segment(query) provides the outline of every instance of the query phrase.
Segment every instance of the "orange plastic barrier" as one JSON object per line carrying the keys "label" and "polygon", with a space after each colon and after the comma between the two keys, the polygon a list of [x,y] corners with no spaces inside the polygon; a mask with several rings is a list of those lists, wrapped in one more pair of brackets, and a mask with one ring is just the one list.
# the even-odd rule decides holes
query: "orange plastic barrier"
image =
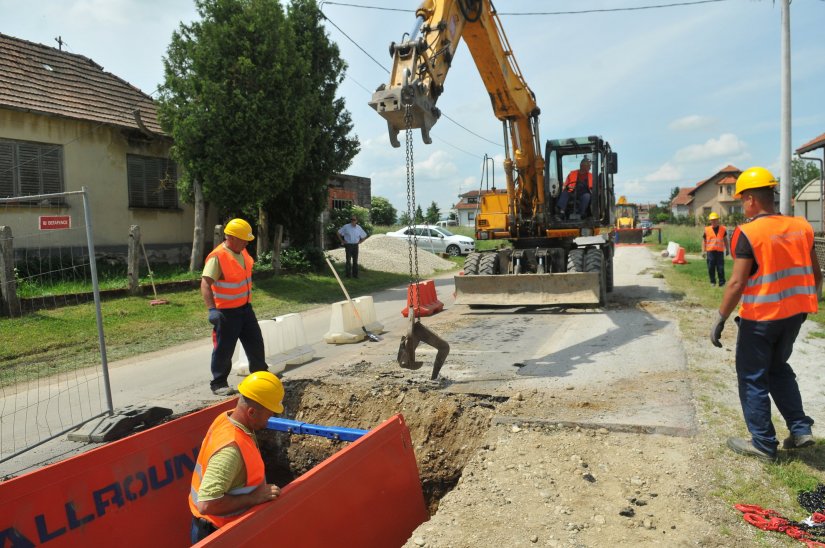
{"label": "orange plastic barrier", "polygon": [[403,308],[402,313],[403,317],[408,317],[410,305],[414,308],[414,312],[417,317],[429,316],[442,311],[444,306],[442,302],[438,300],[435,287],[433,280],[425,280],[414,284],[410,284],[408,288],[408,295],[407,306]]}
{"label": "orange plastic barrier", "polygon": [[285,487],[280,497],[218,531],[195,546],[223,547],[252,546],[294,546],[304,548],[354,547],[365,548],[381,548],[404,545],[416,527],[428,519],[410,435],[402,416],[397,414]]}
{"label": "orange plastic barrier", "polygon": [[[216,415],[235,406],[233,399],[0,484],[0,547],[28,548],[46,543],[50,546],[186,547],[190,544],[191,515],[187,503],[192,473],[203,436]],[[286,486],[277,501],[256,507],[253,511],[202,541],[198,546],[291,545],[305,547],[353,546],[376,547],[401,546],[419,524],[428,519],[409,431],[401,415],[396,415]]]}
{"label": "orange plastic barrier", "polygon": [[687,264],[687,262],[685,258],[685,250],[684,248],[680,246],[677,252],[677,253],[676,257],[672,260],[672,264]]}
{"label": "orange plastic barrier", "polygon": [[207,429],[218,413],[232,408],[236,400],[230,400],[38,470],[0,483],[0,547],[30,547],[46,543],[50,546],[125,546],[180,547],[189,545],[191,515],[186,501],[199,448]]}

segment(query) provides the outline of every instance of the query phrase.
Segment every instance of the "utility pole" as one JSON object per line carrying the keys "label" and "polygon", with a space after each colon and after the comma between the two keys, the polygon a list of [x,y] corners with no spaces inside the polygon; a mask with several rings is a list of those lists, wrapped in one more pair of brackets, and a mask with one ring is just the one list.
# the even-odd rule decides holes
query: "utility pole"
{"label": "utility pole", "polygon": [[791,69],[790,46],[790,0],[781,0],[781,118],[780,167],[780,212],[784,215],[791,215],[791,197],[793,186],[791,171]]}

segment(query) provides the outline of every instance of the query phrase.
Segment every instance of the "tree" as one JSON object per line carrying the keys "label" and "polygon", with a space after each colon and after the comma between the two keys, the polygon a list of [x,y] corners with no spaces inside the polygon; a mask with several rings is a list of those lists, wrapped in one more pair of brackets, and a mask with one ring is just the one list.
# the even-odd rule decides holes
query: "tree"
{"label": "tree", "polygon": [[812,180],[820,178],[820,169],[815,163],[806,161],[800,158],[793,158],[791,162],[791,171],[793,186],[792,194],[795,196],[801,191],[804,186]]}
{"label": "tree", "polygon": [[437,223],[440,218],[440,210],[438,206],[435,201],[432,201],[430,206],[428,208],[425,217],[426,222],[433,224]]}
{"label": "tree", "polygon": [[399,219],[399,223],[403,226],[408,226],[412,224],[413,224],[408,213],[405,211],[400,214]]}
{"label": "tree", "polygon": [[370,218],[371,222],[376,225],[380,225],[389,226],[395,224],[397,213],[396,209],[392,205],[386,198],[376,196],[371,199]]}
{"label": "tree", "polygon": [[[295,97],[301,98],[292,105],[301,115],[301,124],[305,127],[292,146],[301,150],[303,160],[286,180],[286,184],[265,203],[265,208],[271,217],[283,223],[293,243],[303,245],[314,241],[315,229],[319,215],[327,206],[327,187],[331,175],[345,171],[359,150],[359,143],[356,137],[351,137],[352,125],[351,117],[342,98],[336,98],[337,90],[345,75],[346,63],[341,59],[338,46],[329,39],[322,24],[323,16],[314,0],[292,0],[287,12],[287,22],[291,30],[290,36],[294,37],[296,54],[302,76],[291,83]],[[366,215],[358,219],[362,226],[369,220]]]}
{"label": "tree", "polygon": [[415,224],[419,224],[423,223],[425,218],[420,203],[416,208],[414,216]]}
{"label": "tree", "polygon": [[[300,66],[301,57],[296,54],[295,42],[280,3],[242,0],[195,0],[201,21],[181,26],[173,34],[164,63],[165,76],[158,101],[159,120],[163,128],[173,139],[172,156],[184,168],[178,186],[185,201],[202,192],[203,202],[217,204],[219,216],[242,215],[253,220],[258,204],[280,193],[303,164],[306,150],[294,143],[303,143],[306,129],[302,109],[296,107],[302,100],[295,85],[308,71]],[[203,227],[196,227],[192,266],[202,244]]]}

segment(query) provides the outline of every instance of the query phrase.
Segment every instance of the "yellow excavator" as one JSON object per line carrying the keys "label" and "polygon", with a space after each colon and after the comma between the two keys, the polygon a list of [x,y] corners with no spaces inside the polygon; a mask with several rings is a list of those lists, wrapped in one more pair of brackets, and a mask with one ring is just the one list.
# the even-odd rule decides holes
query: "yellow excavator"
{"label": "yellow excavator", "polygon": [[640,244],[643,242],[644,230],[639,226],[638,209],[637,204],[628,202],[625,196],[620,196],[617,202],[616,209],[616,242],[622,244]]}
{"label": "yellow excavator", "polygon": [[[387,122],[392,146],[399,147],[398,133],[405,130],[409,142],[411,129],[420,129],[423,141],[431,144],[430,131],[441,115],[435,103],[445,90],[446,78],[461,40],[466,43],[490,98],[494,115],[501,121],[504,135],[506,192],[481,192],[475,227],[475,239],[510,241],[513,247],[469,254],[464,263],[464,275],[455,277],[456,303],[472,305],[534,306],[580,304],[587,305],[604,304],[613,285],[615,201],[612,176],[617,172],[617,155],[599,135],[547,140],[542,154],[539,127],[539,107],[518,66],[491,0],[425,0],[418,9],[412,31],[389,48],[394,63],[389,82],[378,87],[369,103]],[[587,158],[593,171],[583,174],[579,169]]]}

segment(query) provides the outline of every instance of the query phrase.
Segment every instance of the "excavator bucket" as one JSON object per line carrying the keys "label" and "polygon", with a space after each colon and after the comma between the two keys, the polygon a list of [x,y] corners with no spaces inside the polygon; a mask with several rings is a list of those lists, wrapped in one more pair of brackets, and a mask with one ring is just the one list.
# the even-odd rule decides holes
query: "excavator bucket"
{"label": "excavator bucket", "polygon": [[626,229],[616,229],[616,244],[639,244],[643,243],[643,229],[639,228],[633,229],[633,228]]}
{"label": "excavator bucket", "polygon": [[598,305],[600,301],[600,275],[596,273],[581,273],[532,274],[516,275],[475,275],[455,276],[456,304],[471,305],[522,306],[563,305]]}

